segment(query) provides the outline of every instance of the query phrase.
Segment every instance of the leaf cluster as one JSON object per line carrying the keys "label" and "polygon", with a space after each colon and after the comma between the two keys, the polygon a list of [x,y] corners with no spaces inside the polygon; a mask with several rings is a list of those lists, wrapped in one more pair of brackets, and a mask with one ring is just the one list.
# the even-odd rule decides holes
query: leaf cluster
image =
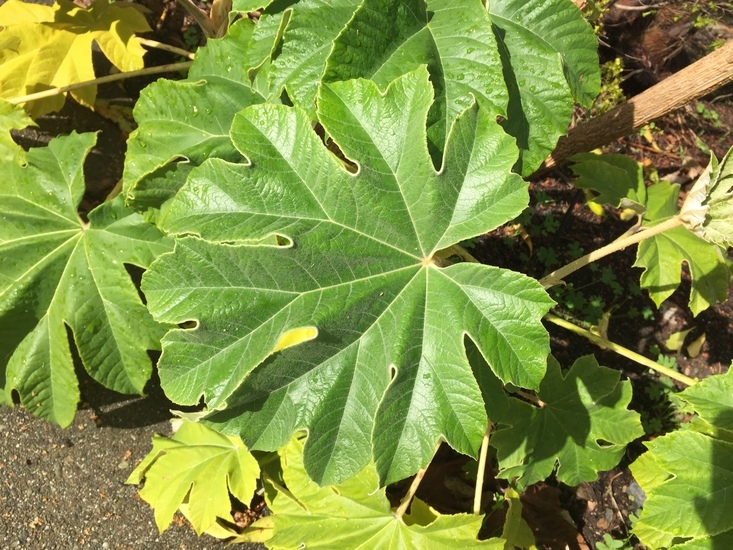
{"label": "leaf cluster", "polygon": [[[643,434],[639,416],[629,410],[631,383],[586,356],[565,371],[550,355],[549,337],[541,322],[554,303],[539,281],[513,271],[479,263],[456,244],[469,242],[516,218],[529,204],[528,184],[520,177],[534,171],[567,128],[575,102],[590,107],[600,85],[593,31],[569,0],[496,0],[486,5],[475,0],[307,0],[267,4],[238,0],[234,10],[263,9],[258,20],[239,18],[224,37],[199,50],[186,80],[156,82],[143,91],[133,113],[139,126],[129,139],[121,193],[81,218],[77,211],[84,191],[83,164],[96,136],[71,134],[25,154],[9,139],[9,131],[29,123],[18,111],[0,104],[0,254],[7,259],[0,267],[0,403],[11,404],[16,397],[35,413],[65,425],[71,422],[79,397],[69,336],[86,370],[101,383],[119,392],[141,393],[152,371],[147,351],[163,349],[158,369],[163,390],[178,405],[205,405],[170,439],[156,437],[151,453],[128,480],[147,483],[140,494],[156,508],[156,524],[163,530],[177,508],[184,510],[200,534],[217,528],[228,513],[229,493],[246,503],[261,478],[274,516],[253,529],[270,530],[270,547],[443,548],[460,540],[462,547],[531,546],[531,537],[513,488],[508,491],[509,514],[503,540],[477,541],[481,515],[442,516],[417,499],[410,510],[392,510],[383,487],[425,470],[440,442],[476,459],[489,434],[500,477],[517,490],[551,476],[569,485],[589,481],[619,461],[628,443]],[[729,273],[720,248],[729,244],[729,157],[711,163],[697,209],[685,211],[691,222],[642,243],[636,263],[645,268],[642,284],[659,304],[679,285],[680,262],[688,262],[694,280],[691,307],[695,313],[722,299]],[[689,431],[654,440],[637,470],[656,507],[696,481],[677,474],[677,455],[706,464],[728,451],[727,403],[709,404],[727,377],[691,389],[682,397],[700,416]],[[596,200],[633,209],[648,229],[680,215],[677,187],[662,182],[647,188],[636,166],[619,158],[577,157],[578,185],[600,193]],[[94,20],[58,27],[46,10],[6,3],[45,24],[27,27],[76,48],[110,40],[121,62],[137,63],[131,33],[143,30],[130,15],[111,32],[103,23],[124,18],[100,1],[88,13],[60,3],[53,13]],[[705,514],[701,525],[669,526],[665,513],[650,508],[639,521],[640,538],[666,546],[677,537],[728,537],[729,521]],[[281,474],[262,474],[250,451],[280,454]],[[0,68],[47,59],[46,52],[14,49]],[[145,269],[140,296],[126,270],[130,265]],[[726,465],[703,484],[727,487]],[[31,85],[61,85],[56,74]],[[558,259],[549,249],[542,253],[547,265]],[[542,230],[552,233],[558,221],[550,219]],[[600,273],[606,285],[618,284],[609,274]],[[1,32],[32,32],[9,25]]]}

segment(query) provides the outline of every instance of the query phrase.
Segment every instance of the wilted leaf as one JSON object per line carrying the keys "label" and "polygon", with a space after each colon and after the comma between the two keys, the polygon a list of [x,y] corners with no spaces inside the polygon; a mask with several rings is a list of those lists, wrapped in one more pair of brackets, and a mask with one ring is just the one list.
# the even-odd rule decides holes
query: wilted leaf
{"label": "wilted leaf", "polygon": [[145,484],[139,495],[154,508],[156,521],[159,531],[164,531],[170,523],[176,511],[185,501],[187,516],[199,535],[216,524],[217,518],[231,519],[231,505],[229,493],[242,502],[249,503],[254,495],[260,473],[259,465],[245,447],[239,438],[225,436],[198,423],[184,421],[176,433],[170,438],[157,435],[153,436],[153,449],[127,479],[127,484],[138,484],[145,480]]}
{"label": "wilted leaf", "polygon": [[268,504],[273,513],[274,536],[265,542],[273,550],[292,550],[305,547],[312,549],[340,548],[372,550],[421,550],[453,548],[480,548],[504,550],[504,541],[499,538],[480,542],[476,538],[484,517],[469,514],[440,515],[416,498],[412,504],[414,511],[398,519],[391,510],[384,489],[378,489],[379,482],[375,467],[370,464],[350,480],[336,486],[320,487],[308,477],[303,466],[302,444],[296,440],[283,449],[281,461],[287,492],[277,491]]}
{"label": "wilted leaf", "polygon": [[[719,247],[704,240],[685,227],[681,226],[642,241],[638,247],[636,260],[633,266],[645,268],[641,278],[641,286],[649,291],[650,296],[658,306],[676,290],[681,281],[681,263],[686,262],[690,271],[692,282],[689,304],[692,314],[697,315],[711,305],[723,302],[727,297],[729,272],[724,255]],[[679,192],[679,186],[662,181],[648,188],[647,211],[644,215],[644,226],[650,226],[659,223],[678,214],[677,200]]]}
{"label": "wilted leaf", "polygon": [[72,422],[79,394],[67,333],[70,328],[82,362],[91,376],[110,389],[124,393],[141,393],[151,373],[151,363],[146,350],[158,349],[165,328],[154,321],[143,304],[124,264],[147,267],[158,254],[170,250],[170,244],[156,228],[122,205],[119,199],[101,205],[89,214],[89,224],[78,218],[77,207],[84,193],[83,160],[95,141],[94,134],[73,135],[51,140],[48,147],[32,149],[26,154],[27,166],[10,161],[0,165],[0,246],[0,353],[0,385],[8,398],[13,390],[17,390],[24,405],[33,413],[65,426]]}
{"label": "wilted leaf", "polygon": [[697,338],[687,346],[687,353],[689,357],[694,358],[700,355],[702,348],[706,341],[706,334],[704,333]]}
{"label": "wilted leaf", "polygon": [[[4,83],[0,91],[0,97],[7,98],[19,97],[44,90],[95,79],[92,61],[92,43],[96,43],[109,60],[122,72],[143,68],[145,51],[133,34],[150,31],[144,16],[127,3],[97,0],[86,10],[67,0],[57,0],[53,6],[35,6],[31,8],[20,0],[8,0],[0,8],[0,45],[0,82]],[[34,117],[63,107],[65,94],[28,103],[25,107]],[[93,107],[96,94],[96,85],[71,91],[72,96],[82,104]]]}
{"label": "wilted leaf", "polygon": [[626,410],[632,396],[630,382],[619,382],[620,375],[618,371],[599,366],[593,355],[578,359],[564,377],[558,363],[553,359],[549,361],[547,373],[539,388],[538,397],[545,404],[540,408],[514,398],[510,399],[510,408],[499,420],[498,429],[491,439],[491,445],[497,449],[500,469],[499,478],[517,478],[518,487],[524,487],[545,479],[555,471],[558,480],[572,486],[582,482],[595,480],[599,471],[607,470],[616,465],[623,455],[627,444],[643,434],[638,413]]}
{"label": "wilted leaf", "polygon": [[671,334],[665,342],[665,347],[671,351],[675,351],[676,352],[680,351],[688,334],[693,330],[692,328],[680,331]]}
{"label": "wilted leaf", "polygon": [[[294,430],[309,429],[304,461],[309,474],[321,484],[340,482],[359,472],[373,456],[384,484],[409,476],[428,462],[439,439],[444,439],[461,452],[476,456],[487,423],[478,386],[467,361],[463,341],[465,333],[474,341],[499,377],[522,387],[537,387],[544,374],[549,339],[539,320],[552,303],[537,282],[519,274],[489,266],[467,263],[439,267],[434,254],[450,245],[490,230],[518,214],[528,204],[527,184],[510,171],[518,153],[512,141],[485,111],[472,106],[456,121],[449,139],[443,169],[436,173],[426,147],[425,122],[433,97],[425,68],[395,80],[383,96],[374,83],[362,80],[324,85],[318,100],[320,121],[341,149],[360,169],[354,175],[323,146],[306,115],[298,109],[274,105],[253,106],[236,115],[231,134],[233,142],[251,164],[233,164],[213,158],[192,173],[161,221],[173,234],[201,236],[179,239],[175,254],[162,258],[142,283],[152,311],[161,320],[177,323],[196,319],[197,329],[169,332],[159,369],[166,393],[179,404],[197,403],[203,393],[211,412],[207,422],[241,436],[250,448],[272,450],[285,444]],[[315,340],[272,354],[283,333],[312,326],[319,332]],[[246,242],[279,234],[282,246],[254,246]]]}

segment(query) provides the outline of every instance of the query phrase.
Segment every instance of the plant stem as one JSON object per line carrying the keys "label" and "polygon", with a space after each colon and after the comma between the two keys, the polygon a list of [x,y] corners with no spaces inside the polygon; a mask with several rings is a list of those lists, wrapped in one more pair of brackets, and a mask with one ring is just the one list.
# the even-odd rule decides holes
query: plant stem
{"label": "plant stem", "polygon": [[[406,512],[430,464],[428,463],[425,467],[419,470],[416,474],[408,490],[394,514],[395,518],[401,519]],[[436,446],[434,454],[436,453],[442,443],[440,441]]]}
{"label": "plant stem", "polygon": [[522,390],[518,390],[513,393],[519,396],[539,408],[544,408],[547,404],[538,398],[537,396]]}
{"label": "plant stem", "polygon": [[544,319],[550,322],[586,338],[595,344],[600,345],[653,370],[659,373],[667,376],[688,386],[695,385],[697,381],[687,376],[615,343],[561,318],[551,314],[546,314]]}
{"label": "plant stem", "polygon": [[547,275],[539,281],[545,289],[549,288],[557,284],[561,283],[564,278],[581,268],[610,254],[679,226],[683,225],[684,223],[680,216],[675,216],[659,224],[646,228],[642,228],[638,231],[628,236],[624,236],[601,248],[591,252],[584,256]]}
{"label": "plant stem", "polygon": [[10,103],[16,105],[60,94],[93,85],[102,84],[133,77],[163,73],[168,72],[173,72],[189,68],[192,61],[183,62],[165,65],[146,68],[136,71],[125,72],[106,76],[57,88],[46,90],[32,94],[6,100]]}
{"label": "plant stem", "polygon": [[153,40],[137,37],[136,36],[137,41],[144,46],[158,49],[166,51],[180,55],[189,59],[190,60],[194,60],[195,54],[186,50],[170,45]]}
{"label": "plant stem", "polygon": [[491,422],[489,422],[482,441],[479,458],[474,498],[473,511],[474,515],[479,515],[481,508],[481,499],[483,491],[483,485],[488,452],[489,445],[490,433],[492,426]]}

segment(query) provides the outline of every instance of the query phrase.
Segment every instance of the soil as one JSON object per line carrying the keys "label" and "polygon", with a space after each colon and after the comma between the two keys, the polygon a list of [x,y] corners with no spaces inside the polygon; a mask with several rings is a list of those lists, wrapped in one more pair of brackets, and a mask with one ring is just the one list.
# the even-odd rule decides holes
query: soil
{"label": "soil", "polygon": [[[153,433],[169,434],[170,404],[153,380],[145,397],[130,398],[109,392],[79,372],[83,402],[72,426],[64,430],[36,418],[20,407],[0,409],[0,548],[57,549],[95,548],[126,549],[190,549],[223,548],[223,543],[206,536],[199,538],[181,516],[161,535],[156,529],[151,508],[137,497],[137,488],[123,483],[134,467],[149,452]],[[627,467],[644,450],[643,441],[671,430],[679,420],[666,395],[683,387],[664,380],[651,371],[548,323],[553,353],[566,368],[582,355],[595,354],[600,364],[619,369],[635,388],[632,407],[641,413],[647,436],[629,446],[622,463],[593,482],[570,488],[552,479],[534,486],[523,495],[524,515],[543,549],[590,549],[607,534],[627,540],[631,523],[646,498]],[[733,357],[733,302],[729,299],[694,317],[688,308],[689,275],[683,266],[683,285],[658,309],[638,286],[640,269],[632,267],[635,251],[634,246],[599,262],[595,272],[587,268],[567,278],[581,296],[571,308],[559,293],[558,313],[589,325],[597,324],[602,314],[610,310],[609,339],[656,360],[660,353],[688,376],[701,378],[725,372]],[[481,238],[471,252],[481,261],[540,277],[572,258],[560,255],[555,261],[542,254],[541,250],[595,249],[622,234],[632,222],[622,221],[619,212],[607,208],[603,216],[594,214],[571,183],[573,174],[562,167],[531,182],[531,206],[523,225],[527,235],[517,235],[516,228],[503,228]],[[641,10],[612,10],[606,17],[601,60],[623,57],[627,69],[624,90],[628,96],[639,92],[704,55],[714,39],[733,37],[733,14],[721,10],[715,23],[697,29],[689,16],[672,11],[696,2],[674,2],[647,18]],[[626,154],[645,164],[650,181],[655,175],[682,185],[683,194],[709,160],[703,143],[720,158],[733,144],[733,105],[730,90],[724,89],[655,122],[654,127],[609,145],[605,151]],[[102,131],[85,168],[88,186],[82,207],[84,213],[101,203],[121,176],[131,108],[145,80],[100,87],[100,95],[126,115],[108,118],[69,101],[62,112],[38,119],[39,128],[22,132],[16,139],[26,147],[43,145],[54,135],[70,131]],[[427,472],[417,494],[445,513],[470,511],[474,490],[463,469],[467,461],[444,446]],[[155,33],[148,37],[186,48],[201,38],[175,1],[145,0]],[[691,328],[679,353],[666,348],[671,334]],[[503,510],[489,515],[483,533],[488,535],[501,527]],[[486,480],[486,499],[507,487],[489,475]],[[176,62],[171,54],[153,52],[146,65]],[[410,480],[389,488],[388,495],[398,501]],[[688,348],[704,334],[706,338],[698,354]],[[639,6],[634,0],[619,0],[618,5]]]}

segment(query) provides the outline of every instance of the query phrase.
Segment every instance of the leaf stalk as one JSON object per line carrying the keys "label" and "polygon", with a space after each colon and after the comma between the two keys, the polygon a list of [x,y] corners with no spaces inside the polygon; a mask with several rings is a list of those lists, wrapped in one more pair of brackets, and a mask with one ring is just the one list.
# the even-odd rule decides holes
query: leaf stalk
{"label": "leaf stalk", "polygon": [[8,99],[9,103],[16,105],[61,94],[70,91],[94,85],[103,84],[132,77],[179,71],[187,69],[192,65],[191,61],[177,63],[145,68],[137,71],[124,72],[97,78],[87,81],[80,82],[61,87],[50,89],[20,97]]}
{"label": "leaf stalk", "polygon": [[687,376],[635,352],[617,344],[590,331],[552,314],[546,314],[544,319],[554,324],[586,338],[591,342],[609,349],[620,355],[632,360],[657,372],[682,383],[688,386],[696,385],[697,381]]}
{"label": "leaf stalk", "polygon": [[179,55],[180,55],[190,60],[194,60],[195,54],[191,52],[178,47],[167,44],[154,40],[136,37],[137,41],[142,45],[151,48],[159,49],[165,51]]}
{"label": "leaf stalk", "polygon": [[[406,512],[430,464],[429,462],[425,467],[419,470],[416,474],[407,492],[400,503],[399,507],[395,510],[394,515],[397,519],[401,519]],[[437,452],[442,442],[438,442],[433,455]]]}
{"label": "leaf stalk", "polygon": [[483,492],[483,487],[490,437],[492,426],[491,422],[489,422],[483,438],[480,450],[474,498],[473,509],[474,515],[480,515],[481,507],[481,500]]}
{"label": "leaf stalk", "polygon": [[558,284],[562,283],[563,279],[581,268],[610,254],[622,250],[631,245],[636,244],[646,239],[660,234],[671,229],[684,225],[682,218],[678,215],[668,219],[661,223],[647,228],[642,228],[630,235],[622,237],[558,269],[547,275],[539,281],[545,289],[549,288]]}

